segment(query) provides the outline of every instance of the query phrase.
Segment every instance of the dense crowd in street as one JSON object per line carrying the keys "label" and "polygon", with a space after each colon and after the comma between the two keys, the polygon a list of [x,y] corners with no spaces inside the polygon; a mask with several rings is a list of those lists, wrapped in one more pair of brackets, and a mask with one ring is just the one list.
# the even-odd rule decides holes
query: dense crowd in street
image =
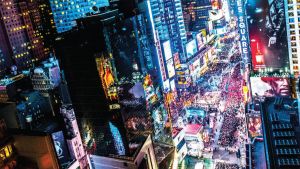
{"label": "dense crowd in street", "polygon": [[218,162],[217,161],[215,169],[239,169],[239,166],[236,164],[230,164]]}
{"label": "dense crowd in street", "polygon": [[229,110],[224,113],[224,122],[221,128],[221,132],[220,134],[219,141],[218,143],[223,146],[233,146],[236,141],[235,133],[239,124],[239,120],[236,116],[236,112],[232,111],[234,110]]}
{"label": "dense crowd in street", "polygon": [[[184,100],[188,100],[191,104],[184,106],[197,110],[204,110],[207,116],[203,117],[193,115],[188,117],[186,123],[193,124],[200,124],[204,127],[211,127],[212,129],[209,134],[210,140],[205,142],[204,146],[208,152],[213,152],[213,159],[218,159],[222,160],[223,157],[227,156],[228,151],[236,151],[240,145],[238,141],[240,139],[238,135],[239,131],[242,127],[242,120],[241,115],[243,111],[243,101],[242,88],[243,84],[241,72],[241,63],[240,65],[241,57],[235,43],[225,43],[234,41],[234,38],[224,38],[218,49],[221,49],[221,52],[217,53],[217,59],[212,59],[210,63],[208,64],[209,68],[194,84],[197,93],[193,93],[193,97],[185,95]],[[236,164],[230,164],[219,162],[217,162],[215,168],[218,169],[237,169],[240,167]],[[234,162],[237,162],[235,155],[229,157],[225,157]],[[217,109],[212,112],[208,111],[211,109]],[[223,49],[228,49],[227,51]]]}

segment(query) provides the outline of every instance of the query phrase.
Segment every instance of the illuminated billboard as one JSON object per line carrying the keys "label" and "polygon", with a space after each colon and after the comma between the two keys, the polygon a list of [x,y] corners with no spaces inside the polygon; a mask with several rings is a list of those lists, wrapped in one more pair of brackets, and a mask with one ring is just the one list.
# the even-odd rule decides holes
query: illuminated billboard
{"label": "illuminated billboard", "polygon": [[168,77],[171,78],[174,76],[175,76],[175,71],[174,64],[172,59],[171,59],[167,61],[167,67],[168,73]]}
{"label": "illuminated billboard", "polygon": [[163,47],[165,59],[166,61],[170,59],[171,57],[172,59],[172,53],[170,43],[170,41],[167,41],[163,43]]}
{"label": "illuminated billboard", "polygon": [[65,143],[65,139],[63,135],[63,132],[61,131],[57,131],[59,132],[52,133],[52,138],[56,152],[56,154],[61,165],[67,163],[69,160],[69,154],[68,149]]}
{"label": "illuminated billboard", "polygon": [[196,39],[193,39],[193,40],[187,43],[186,46],[186,50],[187,58],[191,58],[197,51]]}
{"label": "illuminated billboard", "polygon": [[261,117],[259,116],[249,116],[251,117],[247,117],[248,128],[249,134],[251,138],[254,138],[258,136],[262,136],[262,124]]}
{"label": "illuminated billboard", "polygon": [[144,79],[144,81],[143,85],[145,93],[147,106],[150,106],[154,104],[158,99],[158,97],[155,92],[155,87],[154,89],[153,83],[151,79],[151,77],[148,73]]}
{"label": "illuminated billboard", "polygon": [[251,77],[250,79],[252,91],[252,95],[255,96],[263,96],[270,97],[277,96],[290,97],[291,95],[290,85],[290,81],[288,78],[276,77]]}
{"label": "illuminated billboard", "polygon": [[174,79],[170,81],[170,87],[172,92],[176,91],[175,79],[174,81]]}
{"label": "illuminated billboard", "polygon": [[170,82],[168,78],[167,80],[163,82],[163,86],[164,92],[169,92],[170,90]]}
{"label": "illuminated billboard", "polygon": [[201,32],[196,35],[198,50],[200,50],[204,45],[204,39],[203,41],[204,38],[202,34],[202,32]]}
{"label": "illuminated billboard", "polygon": [[175,68],[176,68],[180,67],[180,63],[179,54],[178,52],[173,55],[174,63]]}
{"label": "illuminated billboard", "polygon": [[136,107],[142,105],[144,105],[145,99],[145,93],[144,88],[142,83],[138,82],[139,83],[131,84],[124,84],[119,87],[119,101],[122,106],[127,107]]}
{"label": "illuminated billboard", "polygon": [[249,1],[246,5],[246,10],[251,51],[252,58],[252,62],[254,70],[257,70],[264,67],[271,68],[274,70],[283,69],[289,66],[288,61],[288,49],[287,34],[285,17],[284,4],[284,0],[259,0],[254,1]]}
{"label": "illuminated billboard", "polygon": [[191,74],[193,74],[199,70],[200,70],[200,58],[197,59],[189,66]]}

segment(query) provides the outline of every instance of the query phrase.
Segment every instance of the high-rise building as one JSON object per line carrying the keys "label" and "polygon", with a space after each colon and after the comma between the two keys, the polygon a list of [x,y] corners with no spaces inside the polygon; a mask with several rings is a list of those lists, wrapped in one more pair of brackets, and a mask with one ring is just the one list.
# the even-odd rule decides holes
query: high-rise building
{"label": "high-rise building", "polygon": [[63,105],[60,110],[60,112],[63,117],[67,132],[66,137],[67,144],[71,157],[79,162],[80,166],[82,169],[87,167],[88,164],[87,163],[86,154],[83,145],[79,130],[78,125],[76,120],[74,111],[71,105]]}
{"label": "high-rise building", "polygon": [[287,28],[288,45],[289,53],[290,73],[299,76],[300,66],[300,49],[299,51],[300,45],[300,21],[300,12],[299,1],[297,0],[288,0],[283,2],[287,3],[285,5],[285,12]]}
{"label": "high-rise building", "polygon": [[[298,115],[298,111],[297,104],[293,104],[297,101],[289,98],[277,97],[267,97],[261,104],[261,111],[263,126],[262,128],[263,130],[264,147],[266,163],[266,168],[278,169],[287,168],[295,169],[300,167],[300,160],[299,156],[300,152],[299,135],[299,130],[296,129],[299,127]],[[288,111],[285,105],[292,105]]]}
{"label": "high-rise building", "polygon": [[[136,157],[134,156],[146,140],[152,139],[149,135],[153,133],[152,115],[156,110],[156,115],[164,119],[161,123],[163,127],[167,126],[166,120],[168,117],[166,111],[160,105],[164,106],[162,101],[158,99],[159,87],[154,87],[148,72],[156,72],[155,68],[154,57],[151,52],[151,46],[155,43],[150,43],[147,30],[146,21],[142,14],[137,15],[127,18],[120,16],[118,10],[108,10],[88,17],[77,20],[78,30],[71,31],[62,35],[57,48],[57,53],[61,58],[62,68],[70,89],[70,94],[79,124],[84,144],[89,154],[93,154],[91,161],[92,165],[100,165],[99,157],[121,158],[130,164]],[[165,133],[160,133],[163,138],[164,135],[166,143],[168,137]],[[135,166],[141,165],[139,161]],[[160,158],[161,162],[165,158]]]}
{"label": "high-rise building", "polygon": [[[163,1],[158,0],[154,0],[152,1],[146,1],[148,8],[148,12],[150,15],[151,19],[153,23],[153,33],[155,37],[156,41],[160,41],[160,43],[170,40],[171,46],[173,53],[178,52],[180,53],[180,57],[183,61],[185,59],[184,54],[183,45],[187,42],[183,16],[181,2],[180,0],[174,0],[176,1],[171,0]],[[159,45],[157,50],[161,50]]]}
{"label": "high-rise building", "polygon": [[190,35],[194,32],[198,33],[201,29],[208,29],[209,13],[210,10],[212,10],[212,4],[210,0],[182,0],[182,4],[184,20],[186,30],[188,35]]}
{"label": "high-rise building", "polygon": [[56,29],[58,33],[64,32],[70,30],[74,27],[76,26],[76,19],[86,17],[88,12],[90,14],[99,10],[99,7],[109,6],[109,4],[108,0],[93,0],[89,1],[85,0],[68,0],[64,1],[54,0],[50,0],[50,2],[54,19],[54,21],[56,25]]}
{"label": "high-rise building", "polygon": [[5,1],[0,1],[0,23],[1,27],[0,32],[0,76],[4,75],[9,67],[15,64],[19,70],[32,66],[34,63],[46,58],[51,50],[51,39],[53,39],[52,31],[54,26],[53,20],[51,20],[51,15],[47,4],[40,1],[32,1],[28,2],[22,0],[18,1],[10,0]]}

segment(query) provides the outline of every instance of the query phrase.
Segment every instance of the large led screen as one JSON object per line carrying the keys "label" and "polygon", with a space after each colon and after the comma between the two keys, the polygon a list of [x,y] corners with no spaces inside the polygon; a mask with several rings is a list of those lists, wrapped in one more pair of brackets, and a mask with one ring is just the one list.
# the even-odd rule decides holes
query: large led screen
{"label": "large led screen", "polygon": [[170,43],[170,41],[167,41],[163,43],[164,54],[165,56],[165,60],[169,60],[172,56],[171,48]]}
{"label": "large led screen", "polygon": [[202,32],[201,32],[196,35],[197,43],[198,50],[200,50],[205,44],[204,40],[205,42],[204,38],[206,37],[204,37]]}
{"label": "large led screen", "polygon": [[172,59],[171,59],[167,61],[167,67],[168,73],[168,77],[171,78],[174,76],[175,76],[175,71],[174,64]]}
{"label": "large led screen", "polygon": [[194,38],[193,40],[189,42],[186,44],[186,48],[187,58],[189,58],[193,56],[197,51],[197,48],[196,41]]}
{"label": "large led screen", "polygon": [[139,82],[138,83],[132,84],[124,84],[119,87],[119,96],[120,104],[125,107],[136,107],[144,104],[145,100],[145,94],[143,86],[143,84]]}
{"label": "large led screen", "polygon": [[284,5],[284,0],[250,0],[246,5],[246,9],[248,26],[249,36],[252,58],[253,67],[255,70],[266,67],[269,68],[273,68],[273,70],[283,69],[288,66],[288,48],[286,27]]}
{"label": "large led screen", "polygon": [[291,93],[290,86],[290,82],[288,78],[276,77],[251,77],[250,79],[252,91],[252,95],[255,96],[261,96],[270,97],[277,96],[290,97]]}

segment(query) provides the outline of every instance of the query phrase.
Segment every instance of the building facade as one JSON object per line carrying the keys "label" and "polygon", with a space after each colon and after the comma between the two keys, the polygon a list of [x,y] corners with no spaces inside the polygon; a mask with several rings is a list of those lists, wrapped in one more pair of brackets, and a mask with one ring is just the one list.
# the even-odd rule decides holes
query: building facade
{"label": "building facade", "polygon": [[202,1],[194,0],[183,0],[182,3],[183,12],[185,27],[188,35],[190,35],[194,32],[198,33],[201,29],[208,29],[209,13],[210,10],[212,10],[212,4],[210,0],[200,0]]}
{"label": "building facade", "polygon": [[35,63],[46,58],[51,50],[51,42],[53,30],[54,24],[47,4],[39,1],[34,1],[34,2],[7,0],[9,1],[0,1],[0,23],[1,27],[0,32],[0,76],[4,75],[10,66],[15,65],[20,70],[31,67]]}
{"label": "building facade", "polygon": [[294,76],[299,76],[300,66],[300,49],[299,51],[300,45],[300,21],[300,1],[298,0],[285,0],[285,12],[287,28],[288,45],[289,51],[290,72],[290,73],[296,75]]}
{"label": "building facade", "polygon": [[70,30],[74,27],[76,26],[76,19],[86,17],[87,15],[85,14],[97,11],[99,7],[109,6],[109,4],[108,0],[94,0],[90,1],[82,0],[68,0],[64,1],[54,0],[50,0],[50,4],[52,9],[55,25],[56,23],[56,29],[58,33],[64,32]]}

